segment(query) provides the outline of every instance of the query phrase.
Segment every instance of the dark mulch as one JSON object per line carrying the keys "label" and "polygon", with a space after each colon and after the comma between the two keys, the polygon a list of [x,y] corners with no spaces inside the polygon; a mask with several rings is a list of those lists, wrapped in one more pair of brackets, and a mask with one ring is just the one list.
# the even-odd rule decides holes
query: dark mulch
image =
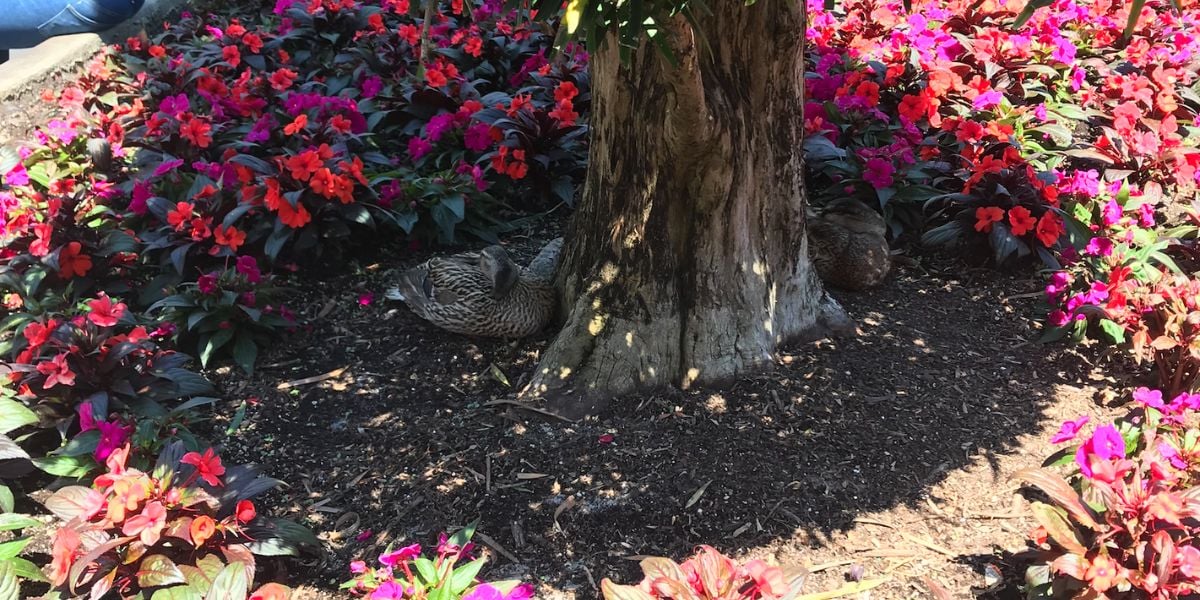
{"label": "dark mulch", "polygon": [[[1011,554],[1024,548],[1024,535],[1033,525],[1009,475],[1051,453],[1045,440],[1064,418],[1112,411],[1096,405],[1097,387],[1114,385],[1090,368],[1088,357],[1060,347],[1030,343],[1037,279],[963,269],[960,262],[927,257],[872,293],[840,295],[862,328],[859,337],[791,349],[773,372],[744,378],[723,389],[616,398],[599,414],[576,424],[486,402],[507,397],[532,368],[547,339],[511,342],[470,339],[437,331],[381,297],[390,271],[421,258],[396,251],[396,257],[305,285],[305,310],[313,326],[268,356],[252,379],[222,369],[230,403],[257,397],[245,424],[227,444],[229,457],[259,461],[292,487],[272,497],[275,508],[320,532],[330,554],[293,569],[292,578],[304,583],[302,598],[333,598],[351,559],[372,559],[390,542],[433,541],[440,530],[480,518],[495,560],[486,575],[534,579],[548,597],[597,598],[595,587],[604,576],[628,583],[637,580],[636,556],[683,556],[703,542],[727,552],[815,566],[810,591],[835,589],[857,564],[868,578],[888,578],[873,594],[878,598],[928,597],[926,577],[958,597],[983,583],[986,564],[1015,575]],[[513,251],[528,258],[541,241],[513,241]],[[280,390],[279,384],[331,373],[325,380]],[[358,300],[367,291],[377,294],[368,306]],[[1003,583],[996,594],[1016,597]]]}

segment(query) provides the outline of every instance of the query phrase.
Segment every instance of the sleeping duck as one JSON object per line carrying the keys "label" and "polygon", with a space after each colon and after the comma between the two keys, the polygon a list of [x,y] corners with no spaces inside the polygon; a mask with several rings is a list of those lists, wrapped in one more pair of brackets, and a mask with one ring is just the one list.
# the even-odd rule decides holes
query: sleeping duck
{"label": "sleeping duck", "polygon": [[820,208],[808,207],[807,232],[809,237],[810,255],[820,278],[832,287],[848,290],[862,290],[876,286],[883,281],[890,271],[892,260],[886,238],[887,225],[879,213],[862,202],[851,198],[839,198]]}
{"label": "sleeping duck", "polygon": [[400,275],[398,285],[387,292],[386,298],[403,301],[418,316],[443,329],[459,334],[487,337],[516,338],[532,335],[540,331],[552,318],[556,300],[553,283],[563,240],[558,238],[548,243],[525,269],[517,266],[501,246],[494,245],[477,252],[434,258]]}

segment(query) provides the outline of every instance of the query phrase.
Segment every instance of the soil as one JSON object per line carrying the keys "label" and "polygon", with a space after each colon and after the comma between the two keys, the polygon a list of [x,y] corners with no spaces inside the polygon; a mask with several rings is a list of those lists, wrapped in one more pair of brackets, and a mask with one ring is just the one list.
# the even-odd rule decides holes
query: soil
{"label": "soil", "polygon": [[[868,594],[873,598],[929,598],[938,586],[954,597],[1016,598],[1021,566],[1016,558],[1034,524],[1011,473],[1038,464],[1054,450],[1046,440],[1062,421],[1085,413],[1101,419],[1121,409],[1101,405],[1105,390],[1128,384],[1105,376],[1124,367],[1085,349],[1037,344],[1034,319],[1041,283],[1032,277],[964,267],[957,258],[926,256],[903,268],[882,287],[866,293],[836,294],[860,325],[859,335],[781,351],[776,369],[714,389],[615,398],[574,422],[505,403],[533,368],[550,335],[518,341],[472,339],[439,331],[383,297],[391,272],[423,260],[421,253],[389,249],[378,263],[348,263],[340,274],[300,283],[308,328],[272,351],[251,378],[225,368],[215,373],[230,400],[214,414],[229,416],[243,399],[251,400],[246,420],[225,445],[226,460],[256,461],[291,486],[266,498],[279,514],[301,521],[319,533],[327,554],[292,564],[286,580],[301,583],[299,598],[336,598],[351,559],[373,560],[389,543],[436,543],[437,533],[481,519],[479,540],[493,559],[483,576],[492,579],[523,578],[536,583],[543,598],[597,598],[599,581],[637,582],[639,556],[662,555],[682,560],[700,543],[736,555],[810,567],[806,592],[834,590],[852,576],[885,581]],[[527,260],[551,234],[544,232],[508,241],[510,251]]]}

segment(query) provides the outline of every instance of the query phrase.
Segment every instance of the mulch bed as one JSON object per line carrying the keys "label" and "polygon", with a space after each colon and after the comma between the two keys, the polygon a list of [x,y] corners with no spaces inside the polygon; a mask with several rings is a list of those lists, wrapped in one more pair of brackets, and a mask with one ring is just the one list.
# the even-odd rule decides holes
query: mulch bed
{"label": "mulch bed", "polygon": [[[860,324],[859,336],[807,345],[782,352],[777,369],[716,389],[615,398],[593,415],[573,423],[502,403],[529,374],[550,336],[515,342],[471,339],[436,330],[382,297],[391,273],[425,258],[410,251],[388,250],[378,264],[350,261],[340,274],[302,282],[300,307],[312,326],[273,350],[250,379],[225,367],[215,373],[230,400],[216,415],[231,415],[242,399],[252,399],[246,421],[224,445],[228,460],[255,460],[291,486],[269,498],[276,510],[313,528],[327,545],[327,555],[291,565],[288,580],[302,584],[300,598],[334,598],[351,559],[373,560],[388,543],[435,542],[438,532],[481,518],[480,539],[494,559],[484,576],[534,580],[546,598],[597,598],[599,580],[638,581],[637,557],[653,554],[684,559],[697,544],[710,544],[725,552],[811,566],[808,591],[832,590],[854,577],[886,579],[870,593],[873,598],[926,598],[940,585],[956,598],[976,594],[1014,599],[1026,534],[1034,525],[1010,473],[1038,463],[1053,451],[1046,440],[1062,420],[1086,413],[1102,419],[1120,409],[1100,405],[1101,389],[1125,385],[1102,375],[1122,368],[1090,352],[1034,343],[1038,279],[963,268],[959,260],[925,256],[871,293],[837,295]],[[511,251],[526,260],[553,234],[544,232],[509,242]]]}

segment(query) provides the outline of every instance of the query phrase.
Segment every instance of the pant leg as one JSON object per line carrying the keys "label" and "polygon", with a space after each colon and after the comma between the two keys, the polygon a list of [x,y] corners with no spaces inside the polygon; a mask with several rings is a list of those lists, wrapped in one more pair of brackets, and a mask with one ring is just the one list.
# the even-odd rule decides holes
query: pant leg
{"label": "pant leg", "polygon": [[4,0],[0,15],[0,49],[23,48],[32,47],[50,37],[75,33],[104,31],[134,16],[143,4],[145,0]]}

